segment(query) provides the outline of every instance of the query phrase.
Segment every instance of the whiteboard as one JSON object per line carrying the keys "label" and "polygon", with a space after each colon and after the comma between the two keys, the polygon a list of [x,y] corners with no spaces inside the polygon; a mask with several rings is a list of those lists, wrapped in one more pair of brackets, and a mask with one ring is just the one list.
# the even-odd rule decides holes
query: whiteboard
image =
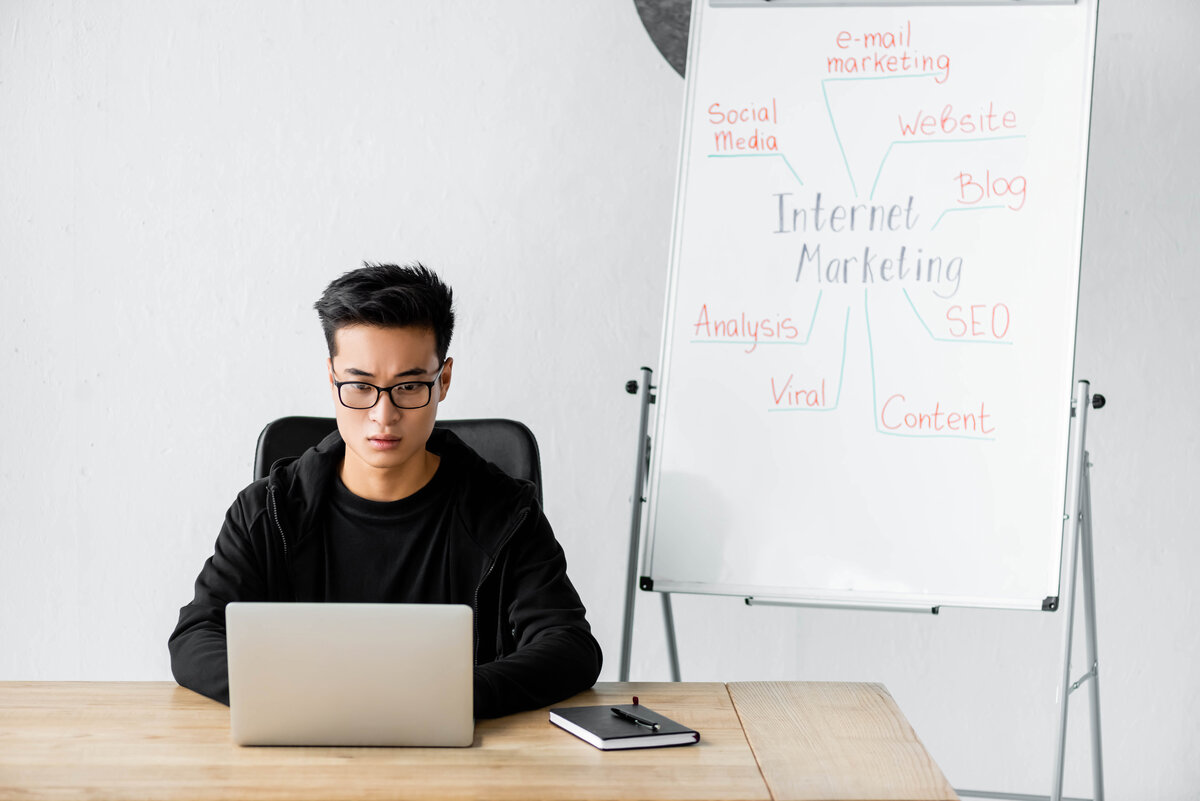
{"label": "whiteboard", "polygon": [[1095,0],[1065,5],[993,5],[918,7],[723,7],[697,0],[694,9],[643,557],[642,588],[848,604],[1054,609],[1059,585],[1096,10]]}

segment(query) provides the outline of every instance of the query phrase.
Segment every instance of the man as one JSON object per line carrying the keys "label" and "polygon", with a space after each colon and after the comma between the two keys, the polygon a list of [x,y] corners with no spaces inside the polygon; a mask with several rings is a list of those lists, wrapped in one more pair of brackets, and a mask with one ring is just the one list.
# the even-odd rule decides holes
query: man
{"label": "man", "polygon": [[491,717],[557,702],[595,683],[602,655],[585,619],[585,610],[566,574],[565,558],[536,499],[535,487],[504,475],[449,432],[433,430],[437,411],[451,384],[453,359],[446,356],[454,325],[451,290],[424,266],[367,265],[333,281],[316,305],[329,348],[328,375],[338,430],[297,459],[279,460],[268,475],[242,491],[229,511],[213,552],[196,581],[194,600],[183,608],[169,643],[174,676],[181,685],[228,704],[225,605],[232,601],[285,601],[466,603],[475,609],[474,716]]}

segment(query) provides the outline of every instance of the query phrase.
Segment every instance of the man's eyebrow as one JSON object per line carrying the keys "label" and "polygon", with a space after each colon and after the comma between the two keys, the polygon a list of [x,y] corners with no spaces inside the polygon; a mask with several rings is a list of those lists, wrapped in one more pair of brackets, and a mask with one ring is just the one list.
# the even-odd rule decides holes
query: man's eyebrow
{"label": "man's eyebrow", "polygon": [[[394,378],[400,378],[423,375],[430,372],[436,372],[436,370],[430,371],[422,367],[415,367],[406,371],[395,374]],[[374,378],[375,374],[353,367],[349,367],[343,371],[345,374],[365,378]]]}
{"label": "man's eyebrow", "polygon": [[436,372],[436,370],[430,371],[422,367],[416,367],[409,370],[397,374],[393,377],[398,378],[423,375],[432,372]]}

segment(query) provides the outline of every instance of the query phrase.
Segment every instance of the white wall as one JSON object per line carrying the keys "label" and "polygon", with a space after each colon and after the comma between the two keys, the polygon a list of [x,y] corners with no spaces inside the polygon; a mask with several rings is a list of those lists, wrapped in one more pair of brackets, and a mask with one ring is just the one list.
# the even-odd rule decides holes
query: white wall
{"label": "white wall", "polygon": [[[165,641],[234,494],[249,478],[254,440],[264,421],[289,413],[328,414],[320,335],[311,304],[331,277],[363,260],[425,259],[456,287],[461,323],[448,416],[510,416],[528,421],[542,443],[548,508],[608,659],[603,679],[616,678],[636,404],[621,385],[657,359],[683,83],[653,48],[630,1],[291,3],[175,2],[0,2],[0,403],[0,679],[169,679]],[[1190,573],[1199,556],[1196,451],[1200,436],[1193,308],[1200,298],[1196,131],[1200,69],[1191,47],[1200,12],[1190,0],[1104,0],[1101,6],[1077,371],[1111,400],[1091,421],[1107,788],[1110,798],[1197,798],[1199,602]],[[747,608],[734,598],[676,597],[684,678],[884,680],[955,786],[1048,793],[1060,617],[1019,613],[948,611],[939,616]],[[639,594],[634,678],[667,677],[657,596]],[[1090,794],[1083,695],[1073,711],[1067,793]]]}

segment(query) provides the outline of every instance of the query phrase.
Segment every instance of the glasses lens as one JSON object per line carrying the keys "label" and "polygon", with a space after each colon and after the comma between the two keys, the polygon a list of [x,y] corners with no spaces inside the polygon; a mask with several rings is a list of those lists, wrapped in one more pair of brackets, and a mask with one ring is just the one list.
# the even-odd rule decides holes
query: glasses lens
{"label": "glasses lens", "polygon": [[357,409],[364,409],[372,407],[378,398],[378,391],[373,385],[361,383],[344,383],[339,388],[339,396],[342,403],[347,407]]}
{"label": "glasses lens", "polygon": [[422,408],[428,404],[431,396],[431,388],[428,384],[420,382],[413,382],[394,386],[391,390],[391,397],[393,402],[398,408],[409,409]]}

